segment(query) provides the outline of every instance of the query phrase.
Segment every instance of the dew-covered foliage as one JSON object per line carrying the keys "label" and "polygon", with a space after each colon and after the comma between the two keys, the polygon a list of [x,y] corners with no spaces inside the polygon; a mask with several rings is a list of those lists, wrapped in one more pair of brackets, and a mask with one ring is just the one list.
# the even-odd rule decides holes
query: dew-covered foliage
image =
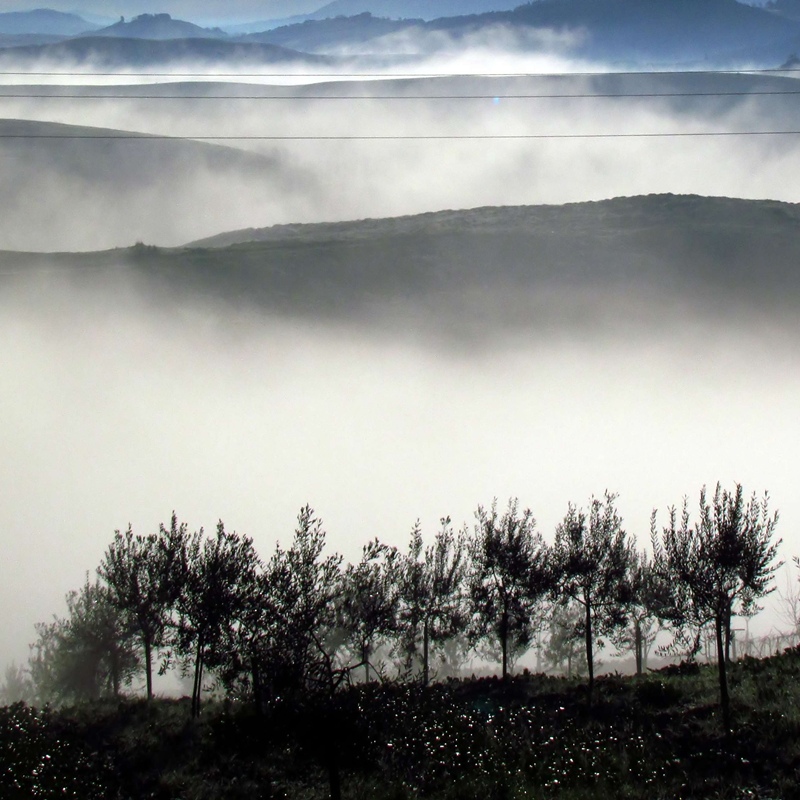
{"label": "dew-covered foliage", "polygon": [[103,753],[93,750],[74,736],[68,726],[64,726],[58,713],[30,708],[22,702],[0,709],[0,794],[5,800],[35,798],[79,798],[85,800],[107,797],[114,766]]}
{"label": "dew-covered foliage", "polygon": [[177,798],[195,800],[218,798],[293,798],[313,800],[329,797],[328,778],[332,763],[339,767],[343,798],[406,799],[627,798],[792,798],[800,784],[800,650],[763,660],[747,659],[731,666],[734,732],[725,736],[716,702],[716,673],[712,665],[672,668],[640,677],[607,676],[598,679],[590,707],[584,683],[545,675],[522,675],[505,682],[499,679],[457,680],[425,687],[415,683],[374,683],[352,687],[331,698],[276,698],[258,711],[245,701],[209,704],[198,721],[191,718],[188,701],[130,699],[86,705],[61,711],[37,710],[19,704],[0,710],[0,757],[3,798]]}

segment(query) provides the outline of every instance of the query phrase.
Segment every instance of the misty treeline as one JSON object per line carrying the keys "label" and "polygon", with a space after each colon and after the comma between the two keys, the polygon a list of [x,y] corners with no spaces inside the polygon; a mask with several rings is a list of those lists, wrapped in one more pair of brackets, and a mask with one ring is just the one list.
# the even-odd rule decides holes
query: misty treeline
{"label": "misty treeline", "polygon": [[543,538],[530,509],[521,509],[517,500],[476,508],[474,527],[456,530],[448,516],[427,543],[417,522],[405,551],[374,540],[365,545],[358,563],[345,563],[341,555],[327,552],[324,525],[309,505],[300,510],[292,542],[264,558],[257,553],[251,538],[227,530],[221,520],[213,533],[192,532],[176,516],[149,535],[117,530],[93,578],[67,596],[67,615],[39,625],[27,669],[11,669],[5,678],[36,703],[66,703],[116,695],[142,678],[148,699],[153,696],[153,674],[177,667],[191,683],[192,716],[199,715],[204,686],[263,710],[274,700],[295,696],[329,698],[354,680],[428,681],[452,675],[472,656],[498,663],[504,679],[522,654],[535,646],[539,670],[585,671],[591,704],[597,649],[610,642],[620,652],[632,652],[640,673],[659,630],[671,631],[670,652],[692,658],[700,651],[702,634],[711,628],[716,643],[721,702],[726,726],[730,724],[726,664],[731,658],[732,618],[756,614],[758,600],[771,592],[780,541],[773,541],[778,514],[770,514],[767,495],[747,497],[739,484],[731,492],[717,485],[712,497],[703,487],[694,518],[687,499],[663,518],[653,511],[648,552],[624,529],[614,493],[591,499],[585,508],[570,504],[550,543]]}

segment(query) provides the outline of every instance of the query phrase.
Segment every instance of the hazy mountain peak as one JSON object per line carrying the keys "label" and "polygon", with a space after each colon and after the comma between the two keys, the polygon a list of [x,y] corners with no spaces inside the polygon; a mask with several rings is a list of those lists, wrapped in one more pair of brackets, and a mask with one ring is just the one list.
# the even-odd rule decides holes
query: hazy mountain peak
{"label": "hazy mountain peak", "polygon": [[92,35],[101,36],[163,40],[189,38],[222,38],[227,35],[218,28],[211,29],[203,28],[188,21],[173,19],[169,13],[146,13],[135,17],[127,22],[123,16],[117,23],[97,31]]}
{"label": "hazy mountain peak", "polygon": [[62,35],[66,36],[79,34],[100,27],[87,21],[77,14],[67,13],[45,8],[26,11],[17,11],[0,13],[0,33],[17,35],[28,34]]}

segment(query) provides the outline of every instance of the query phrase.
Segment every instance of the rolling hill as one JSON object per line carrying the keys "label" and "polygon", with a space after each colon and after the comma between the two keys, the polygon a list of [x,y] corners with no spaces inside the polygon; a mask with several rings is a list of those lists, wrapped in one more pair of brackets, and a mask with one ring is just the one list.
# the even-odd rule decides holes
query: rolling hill
{"label": "rolling hill", "polygon": [[128,21],[121,20],[111,25],[94,31],[92,35],[122,38],[163,40],[200,38],[213,39],[222,39],[227,38],[227,34],[217,28],[212,29],[204,28],[187,21],[172,18],[168,13],[142,14]]}
{"label": "rolling hill", "polygon": [[190,63],[199,66],[217,66],[224,64],[232,66],[284,63],[304,61],[310,64],[325,65],[331,63],[323,57],[307,55],[269,43],[239,42],[210,38],[158,39],[124,38],[113,36],[90,36],[65,40],[51,44],[14,47],[0,50],[0,64],[20,68],[42,63],[78,66],[90,66],[96,69],[120,69],[156,67]]}
{"label": "rolling hill", "polygon": [[143,246],[89,254],[39,254],[0,253],[0,272],[17,274],[43,269],[93,283],[123,267],[147,285],[159,302],[178,303],[190,296],[265,313],[427,330],[439,335],[489,337],[500,331],[544,329],[620,329],[644,323],[651,329],[701,318],[727,320],[741,327],[749,319],[796,325],[800,286],[800,205],[692,196],[656,195],[559,206],[496,207],[347,223],[279,226],[204,240],[174,250]]}
{"label": "rolling hill", "polygon": [[299,169],[288,167],[278,159],[203,142],[153,137],[126,131],[25,120],[0,120],[0,179],[15,190],[7,195],[0,221],[0,247],[11,249],[92,249],[145,239],[176,243],[214,228],[224,220],[233,225],[248,211],[257,219],[281,203],[294,187],[311,179]]}

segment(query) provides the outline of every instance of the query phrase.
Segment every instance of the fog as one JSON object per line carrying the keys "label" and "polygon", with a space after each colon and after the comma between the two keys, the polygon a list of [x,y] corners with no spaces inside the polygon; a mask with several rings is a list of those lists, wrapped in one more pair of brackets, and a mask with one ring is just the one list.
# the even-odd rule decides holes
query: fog
{"label": "fog", "polygon": [[[591,495],[615,490],[629,531],[645,542],[651,509],[696,499],[702,484],[742,482],[748,491],[769,492],[781,514],[784,559],[800,551],[796,445],[800,439],[797,325],[789,319],[676,313],[668,323],[652,326],[659,299],[639,310],[634,328],[575,326],[569,317],[498,338],[491,331],[456,347],[399,314],[312,322],[189,295],[176,302],[155,302],[150,287],[121,267],[113,280],[76,284],[44,267],[0,278],[0,478],[5,494],[0,509],[0,645],[7,660],[25,658],[35,622],[64,611],[63,596],[94,570],[116,527],[150,533],[174,511],[193,528],[212,529],[217,520],[254,538],[262,555],[290,538],[298,507],[309,501],[323,518],[333,547],[352,559],[371,536],[403,546],[417,517],[430,535],[444,514],[470,526],[476,505],[515,496],[532,508],[547,539],[570,501],[585,505]],[[142,242],[169,246],[234,228],[398,215],[472,206],[569,202],[664,191],[797,201],[798,136],[633,139],[228,141],[220,145],[141,140],[110,142],[0,139],[0,182],[8,199],[0,223],[0,248],[38,251],[106,248]],[[173,136],[431,136],[686,132],[798,129],[796,104],[792,97],[511,99],[504,94],[591,92],[612,86],[595,77],[519,79],[458,78],[313,84],[297,87],[205,85],[210,94],[267,92],[299,100],[2,98],[2,117]],[[675,91],[675,78],[630,76],[615,83],[618,91]],[[310,100],[349,93],[387,96],[481,94],[481,99]],[[781,87],[786,79],[728,76],[724,86]],[[171,84],[147,89],[170,96],[187,89]],[[486,296],[501,308],[508,298]]]}
{"label": "fog", "polygon": [[[103,88],[7,87],[4,95],[63,94],[59,97],[2,97],[2,117],[106,129],[100,135],[123,131],[174,137],[201,137],[206,142],[118,140],[0,139],[0,183],[15,187],[0,223],[0,248],[32,250],[88,249],[130,245],[137,241],[172,246],[230,229],[285,223],[390,216],[449,208],[567,202],[655,192],[691,193],[795,201],[798,182],[797,136],[695,136],[686,134],[800,130],[800,111],[792,95],[604,98],[537,95],[787,91],[799,85],[788,78],[749,76],[600,76],[505,78],[452,77],[362,82],[329,81],[296,87],[215,83]],[[41,135],[94,135],[94,131],[28,127],[25,132]],[[558,138],[595,135],[669,134],[642,138]],[[456,137],[545,136],[539,139],[460,138]],[[241,156],[243,149],[263,157],[258,164]],[[433,137],[407,140],[336,137]],[[0,122],[0,134],[6,134],[9,123]]]}

